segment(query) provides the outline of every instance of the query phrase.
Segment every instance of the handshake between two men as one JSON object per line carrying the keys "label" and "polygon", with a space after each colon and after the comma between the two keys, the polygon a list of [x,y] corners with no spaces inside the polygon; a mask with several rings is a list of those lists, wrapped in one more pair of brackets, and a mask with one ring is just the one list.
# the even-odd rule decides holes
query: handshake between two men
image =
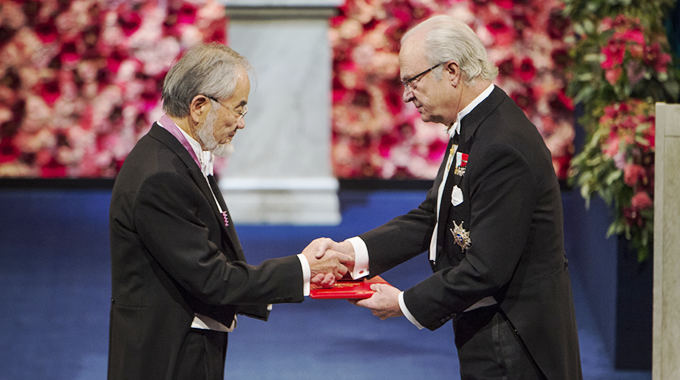
{"label": "handshake between two men", "polygon": [[[327,238],[318,238],[311,242],[302,252],[309,263],[311,270],[311,283],[324,287],[331,287],[339,280],[349,273],[355,280],[368,274],[368,267],[355,269],[357,259],[353,245],[347,240],[339,243]],[[399,305],[399,298],[400,290],[389,285],[376,283],[371,285],[371,289],[376,292],[370,298],[362,299],[348,299],[351,303],[357,306],[368,308],[376,316],[383,320],[392,317],[398,317],[404,315]],[[362,273],[361,275],[353,275],[357,272]],[[367,257],[362,261],[367,263]]]}

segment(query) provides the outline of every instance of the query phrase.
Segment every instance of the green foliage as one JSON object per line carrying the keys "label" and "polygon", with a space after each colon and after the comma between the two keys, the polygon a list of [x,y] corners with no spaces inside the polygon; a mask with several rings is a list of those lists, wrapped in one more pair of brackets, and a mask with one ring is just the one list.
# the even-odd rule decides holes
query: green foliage
{"label": "green foliage", "polygon": [[676,102],[680,93],[679,74],[672,61],[663,22],[664,16],[674,4],[676,0],[563,0],[566,14],[572,21],[577,40],[570,52],[568,93],[576,103],[582,104],[584,113],[579,120],[586,130],[586,141],[583,151],[572,158],[569,182],[579,187],[589,206],[589,198],[596,194],[614,209],[615,217],[607,235],[622,234],[637,248],[639,261],[647,259],[653,235],[654,102]]}

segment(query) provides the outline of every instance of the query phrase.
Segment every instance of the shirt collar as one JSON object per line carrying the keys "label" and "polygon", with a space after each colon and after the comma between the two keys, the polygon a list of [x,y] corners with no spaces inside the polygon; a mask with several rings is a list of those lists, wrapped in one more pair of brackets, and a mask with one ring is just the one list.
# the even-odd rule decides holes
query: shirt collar
{"label": "shirt collar", "polygon": [[199,143],[183,130],[176,125],[165,113],[157,123],[163,128],[169,131],[174,137],[178,139],[187,150],[200,168],[202,172],[206,177],[209,175],[213,175],[213,167],[214,157],[210,151],[203,151]]}
{"label": "shirt collar", "polygon": [[205,176],[213,175],[213,165],[214,159],[213,154],[209,151],[204,151],[199,143],[183,130],[180,127],[180,130],[185,136],[190,145],[197,157],[200,163],[201,170]]}
{"label": "shirt collar", "polygon": [[474,99],[471,103],[458,113],[456,122],[447,130],[451,138],[456,134],[460,134],[460,121],[466,116],[477,106],[489,96],[495,87],[494,84],[490,84],[483,92]]}

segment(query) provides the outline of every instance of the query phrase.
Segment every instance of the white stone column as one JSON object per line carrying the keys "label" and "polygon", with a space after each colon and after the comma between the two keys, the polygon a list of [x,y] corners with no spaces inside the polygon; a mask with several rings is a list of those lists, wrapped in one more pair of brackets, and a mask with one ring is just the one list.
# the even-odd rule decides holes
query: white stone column
{"label": "white stone column", "polygon": [[337,179],[333,177],[331,163],[331,101],[332,56],[328,33],[328,22],[345,0],[220,0],[226,7],[230,19],[228,34],[229,45],[249,60],[257,74],[251,81],[251,91],[245,129],[238,132],[233,142],[235,150],[226,169],[220,173],[220,187],[236,223],[316,224],[332,225],[340,223]]}
{"label": "white stone column", "polygon": [[654,221],[654,274],[653,333],[653,351],[652,376],[653,380],[673,380],[680,379],[680,105],[657,103],[656,110],[655,162]]}

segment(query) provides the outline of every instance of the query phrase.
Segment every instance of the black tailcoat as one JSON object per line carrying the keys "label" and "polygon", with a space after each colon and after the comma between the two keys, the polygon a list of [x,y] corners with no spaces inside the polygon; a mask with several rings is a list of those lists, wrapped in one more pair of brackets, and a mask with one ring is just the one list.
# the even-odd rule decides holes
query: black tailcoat
{"label": "black tailcoat", "polygon": [[[538,131],[521,110],[502,90],[496,87],[490,95],[462,119],[459,152],[468,154],[465,173],[455,174],[455,160],[448,179],[462,191],[463,202],[454,207],[450,199],[442,199],[441,209],[443,225],[439,230],[437,256],[433,274],[404,293],[405,304],[419,323],[431,330],[436,329],[484,297],[493,296],[518,331],[540,368],[550,380],[582,379],[574,309],[563,239],[563,214],[560,189],[551,161],[551,155]],[[423,203],[418,208],[360,236],[368,246],[371,275],[376,275],[429,249],[431,235],[435,226],[437,191],[443,177],[445,164],[443,162],[434,184]],[[465,251],[455,241],[451,231],[455,223],[469,232],[470,246]]]}
{"label": "black tailcoat", "polygon": [[[303,302],[302,270],[298,257],[292,256],[267,260],[256,268],[247,264],[231,219],[227,227],[216,205],[208,183],[185,147],[167,131],[155,124],[146,136],[142,137],[128,156],[115,182],[110,208],[110,227],[112,274],[112,293],[110,323],[109,379],[171,379],[184,339],[190,330],[195,313],[202,314],[229,326],[237,313],[267,319],[267,303]],[[226,206],[220,192],[216,190],[215,195],[225,211]]]}

